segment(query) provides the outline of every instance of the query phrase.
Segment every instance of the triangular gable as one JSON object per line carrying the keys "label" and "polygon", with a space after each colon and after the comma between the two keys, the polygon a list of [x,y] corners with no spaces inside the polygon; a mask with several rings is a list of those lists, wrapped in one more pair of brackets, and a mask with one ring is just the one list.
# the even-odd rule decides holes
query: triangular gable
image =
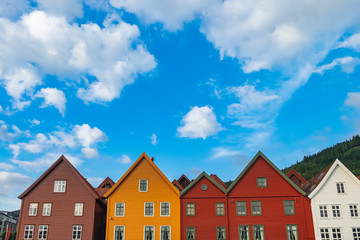
{"label": "triangular gable", "polygon": [[192,188],[198,182],[204,177],[208,179],[210,181],[217,187],[218,187],[225,195],[226,191],[219,183],[209,176],[206,172],[203,172],[194,180],[182,191],[181,190],[180,196],[182,196]]}
{"label": "triangular gable", "polygon": [[173,185],[179,189],[179,191],[182,191],[184,188],[175,178],[172,182]]}
{"label": "triangular gable", "polygon": [[337,159],[336,159],[320,182],[310,193],[308,196],[309,198],[313,198],[320,190],[323,187],[337,167],[339,167],[347,173],[350,178],[352,178],[360,187],[360,182],[357,178],[342,162]]}
{"label": "triangular gable", "polygon": [[98,193],[97,193],[89,182],[78,172],[72,164],[68,161],[64,155],[61,155],[59,159],[52,164],[33,184],[21,194],[18,198],[21,199],[23,198],[29,193],[45,178],[62,162],[69,166],[70,168],[73,172],[80,180],[80,181],[84,183],[94,197],[94,198],[98,199],[99,197]]}
{"label": "triangular gable", "polygon": [[110,186],[110,188],[115,184],[111,178],[109,177],[108,177],[96,188],[107,188],[105,187]]}
{"label": "triangular gable", "polygon": [[215,174],[211,174],[210,177],[212,178],[217,182],[225,189],[227,188],[226,184]]}
{"label": "triangular gable", "polygon": [[296,170],[292,168],[286,175],[290,180],[291,178],[291,176],[295,176],[302,184],[304,184],[308,181],[300,175]]}
{"label": "triangular gable", "polygon": [[262,157],[270,166],[294,188],[303,195],[305,195],[305,192],[301,189],[294,183],[279,169],[260,151],[259,151],[248,164],[238,176],[231,184],[228,188],[226,192],[226,194],[228,194],[240,180],[251,167],[257,160],[260,157]]}
{"label": "triangular gable", "polygon": [[115,184],[104,196],[106,198],[114,192],[117,188],[130,174],[139,164],[142,160],[144,160],[148,162],[154,169],[163,179],[176,194],[178,195],[180,194],[178,190],[175,187],[162,172],[155,164],[147,155],[144,151],[140,156],[134,163],[125,173]]}
{"label": "triangular gable", "polygon": [[329,165],[316,175],[308,181],[306,183],[302,188],[308,195],[318,186],[329,170],[333,164],[329,164]]}

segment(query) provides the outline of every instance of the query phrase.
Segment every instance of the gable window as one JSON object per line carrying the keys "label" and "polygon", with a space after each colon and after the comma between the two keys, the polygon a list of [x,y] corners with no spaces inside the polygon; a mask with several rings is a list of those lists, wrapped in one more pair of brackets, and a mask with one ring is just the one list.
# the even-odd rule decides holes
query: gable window
{"label": "gable window", "polygon": [[284,209],[285,215],[295,215],[294,202],[293,200],[284,200]]}
{"label": "gable window", "polygon": [[160,216],[170,216],[170,203],[168,202],[161,202],[161,209]]}
{"label": "gable window", "polygon": [[239,201],[237,202],[236,203],[237,211],[237,215],[240,216],[245,216],[247,215],[246,202],[244,201]]}
{"label": "gable window", "polygon": [[82,226],[80,225],[73,225],[72,238],[72,240],[77,240],[81,239],[82,233]]}
{"label": "gable window", "polygon": [[171,227],[169,226],[161,226],[160,228],[160,232],[161,236],[160,240],[170,240],[171,238]]}
{"label": "gable window", "polygon": [[34,225],[25,225],[24,238],[25,239],[33,239]]}
{"label": "gable window", "polygon": [[334,218],[339,218],[341,217],[340,206],[341,205],[332,205],[332,213]]}
{"label": "gable window", "polygon": [[251,201],[252,215],[260,215],[262,214],[261,207],[261,201]]}
{"label": "gable window", "polygon": [[225,216],[225,208],[224,203],[216,203],[216,216]]}
{"label": "gable window", "polygon": [[226,238],[226,228],[224,226],[221,226],[216,228],[217,230],[217,240],[225,240]]}
{"label": "gable window", "polygon": [[75,203],[74,216],[83,216],[83,203]]}
{"label": "gable window", "polygon": [[37,215],[38,203],[30,203],[29,212],[29,216],[35,216]]}
{"label": "gable window", "polygon": [[287,240],[298,240],[298,230],[297,225],[286,225],[287,235]]}
{"label": "gable window", "polygon": [[247,225],[239,225],[239,240],[248,240],[250,239],[249,230],[249,226]]}
{"label": "gable window", "polygon": [[146,179],[140,179],[139,182],[139,192],[147,192],[148,190],[148,180]]}
{"label": "gable window", "polygon": [[194,240],[196,239],[195,228],[196,227],[186,227],[186,240]]}
{"label": "gable window", "polygon": [[257,180],[257,186],[258,188],[262,188],[267,187],[267,179],[266,177],[262,177],[260,178],[256,178]]}
{"label": "gable window", "polygon": [[320,216],[322,218],[327,218],[328,216],[327,206],[325,205],[321,205],[319,206]]}
{"label": "gable window", "polygon": [[51,214],[51,210],[52,204],[50,203],[44,203],[43,206],[42,216],[50,216]]}
{"label": "gable window", "polygon": [[344,183],[336,183],[337,189],[337,193],[340,194],[345,194],[345,190]]}
{"label": "gable window", "polygon": [[330,240],[330,238],[329,229],[327,228],[320,228],[320,239],[323,240]]}
{"label": "gable window", "polygon": [[54,192],[65,192],[66,188],[66,180],[55,180],[54,185]]}
{"label": "gable window", "polygon": [[143,207],[145,207],[144,214],[146,216],[154,216],[154,203],[152,202],[145,202],[145,206]]}
{"label": "gable window", "polygon": [[125,226],[117,226],[113,227],[115,228],[114,240],[124,240],[125,230]]}
{"label": "gable window", "polygon": [[119,203],[116,203],[115,206],[115,216],[125,216],[125,203],[123,202]]}
{"label": "gable window", "polygon": [[349,204],[350,213],[351,217],[356,217],[360,216],[358,214],[358,205],[356,204],[351,204],[350,206]]}
{"label": "gable window", "polygon": [[154,226],[145,226],[144,229],[144,240],[154,240]]}
{"label": "gable window", "polygon": [[186,206],[186,215],[189,216],[195,216],[195,203],[187,203]]}
{"label": "gable window", "polygon": [[353,239],[356,240],[360,240],[360,227],[354,227],[353,229],[352,227]]}
{"label": "gable window", "polygon": [[47,239],[48,227],[48,225],[41,225],[39,226],[38,239],[41,240],[39,239],[43,240]]}
{"label": "gable window", "polygon": [[266,239],[264,237],[264,226],[262,225],[253,225],[253,232],[254,240],[262,240]]}
{"label": "gable window", "polygon": [[333,236],[332,240],[342,240],[341,229],[339,228],[332,228],[332,236]]}

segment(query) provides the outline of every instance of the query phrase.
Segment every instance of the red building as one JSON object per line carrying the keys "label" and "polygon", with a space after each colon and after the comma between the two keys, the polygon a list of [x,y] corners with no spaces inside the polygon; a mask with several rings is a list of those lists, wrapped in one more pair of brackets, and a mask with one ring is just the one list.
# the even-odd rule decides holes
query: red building
{"label": "red building", "polygon": [[244,240],[252,239],[283,240],[288,239],[292,240],[303,239],[315,239],[313,229],[310,200],[306,197],[304,192],[286,176],[262,153],[258,152],[255,156],[230,186],[227,191],[227,198],[229,225],[228,225],[229,239],[239,239]]}
{"label": "red building", "polygon": [[292,168],[286,175],[289,179],[293,181],[298,187],[302,188],[305,184],[308,181],[300,175],[296,170]]}
{"label": "red building", "polygon": [[[64,156],[62,156],[47,170],[23,193],[18,197],[22,199],[16,238],[17,240],[30,239],[41,239],[60,240],[69,239],[76,240],[80,239],[85,240],[103,240],[105,236],[106,212],[106,203],[90,184],[72,165]],[[105,183],[103,188],[108,188],[109,185]],[[102,189],[102,186],[98,186]]]}
{"label": "red building", "polygon": [[215,180],[215,177],[210,177],[207,173],[203,172],[184,189],[181,193],[180,199],[181,209],[181,240],[194,239],[218,239],[217,236],[226,236],[227,221],[226,210],[225,188]]}

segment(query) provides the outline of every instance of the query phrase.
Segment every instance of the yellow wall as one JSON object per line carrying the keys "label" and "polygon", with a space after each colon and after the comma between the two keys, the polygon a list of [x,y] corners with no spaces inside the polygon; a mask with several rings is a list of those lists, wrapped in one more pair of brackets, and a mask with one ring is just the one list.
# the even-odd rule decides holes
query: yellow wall
{"label": "yellow wall", "polygon": [[[171,240],[180,240],[180,206],[179,193],[176,193],[151,165],[151,163],[146,159],[144,157],[132,171],[108,197],[107,218],[107,227],[106,240],[114,240],[114,226],[119,225],[125,226],[125,240],[140,240],[144,239],[144,225],[154,226],[155,238],[153,239],[160,240],[160,226],[169,225],[171,226]],[[125,217],[115,217],[115,202],[125,202]],[[144,217],[144,202],[154,202],[154,217]],[[160,216],[160,202],[170,202],[170,217]],[[148,179],[148,192],[139,192],[139,179]]]}

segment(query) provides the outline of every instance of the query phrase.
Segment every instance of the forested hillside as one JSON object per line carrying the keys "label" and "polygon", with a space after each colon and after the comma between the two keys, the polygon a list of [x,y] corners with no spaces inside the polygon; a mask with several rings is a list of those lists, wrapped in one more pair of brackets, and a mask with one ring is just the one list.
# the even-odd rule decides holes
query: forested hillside
{"label": "forested hillside", "polygon": [[360,136],[356,135],[350,140],[334,145],[333,147],[327,148],[313,155],[309,156],[305,156],[302,161],[295,164],[289,167],[284,169],[283,172],[286,173],[292,168],[293,168],[299,173],[307,180],[311,179],[314,176],[330,164],[332,164],[337,158],[351,171],[356,175],[354,176],[360,176]]}

